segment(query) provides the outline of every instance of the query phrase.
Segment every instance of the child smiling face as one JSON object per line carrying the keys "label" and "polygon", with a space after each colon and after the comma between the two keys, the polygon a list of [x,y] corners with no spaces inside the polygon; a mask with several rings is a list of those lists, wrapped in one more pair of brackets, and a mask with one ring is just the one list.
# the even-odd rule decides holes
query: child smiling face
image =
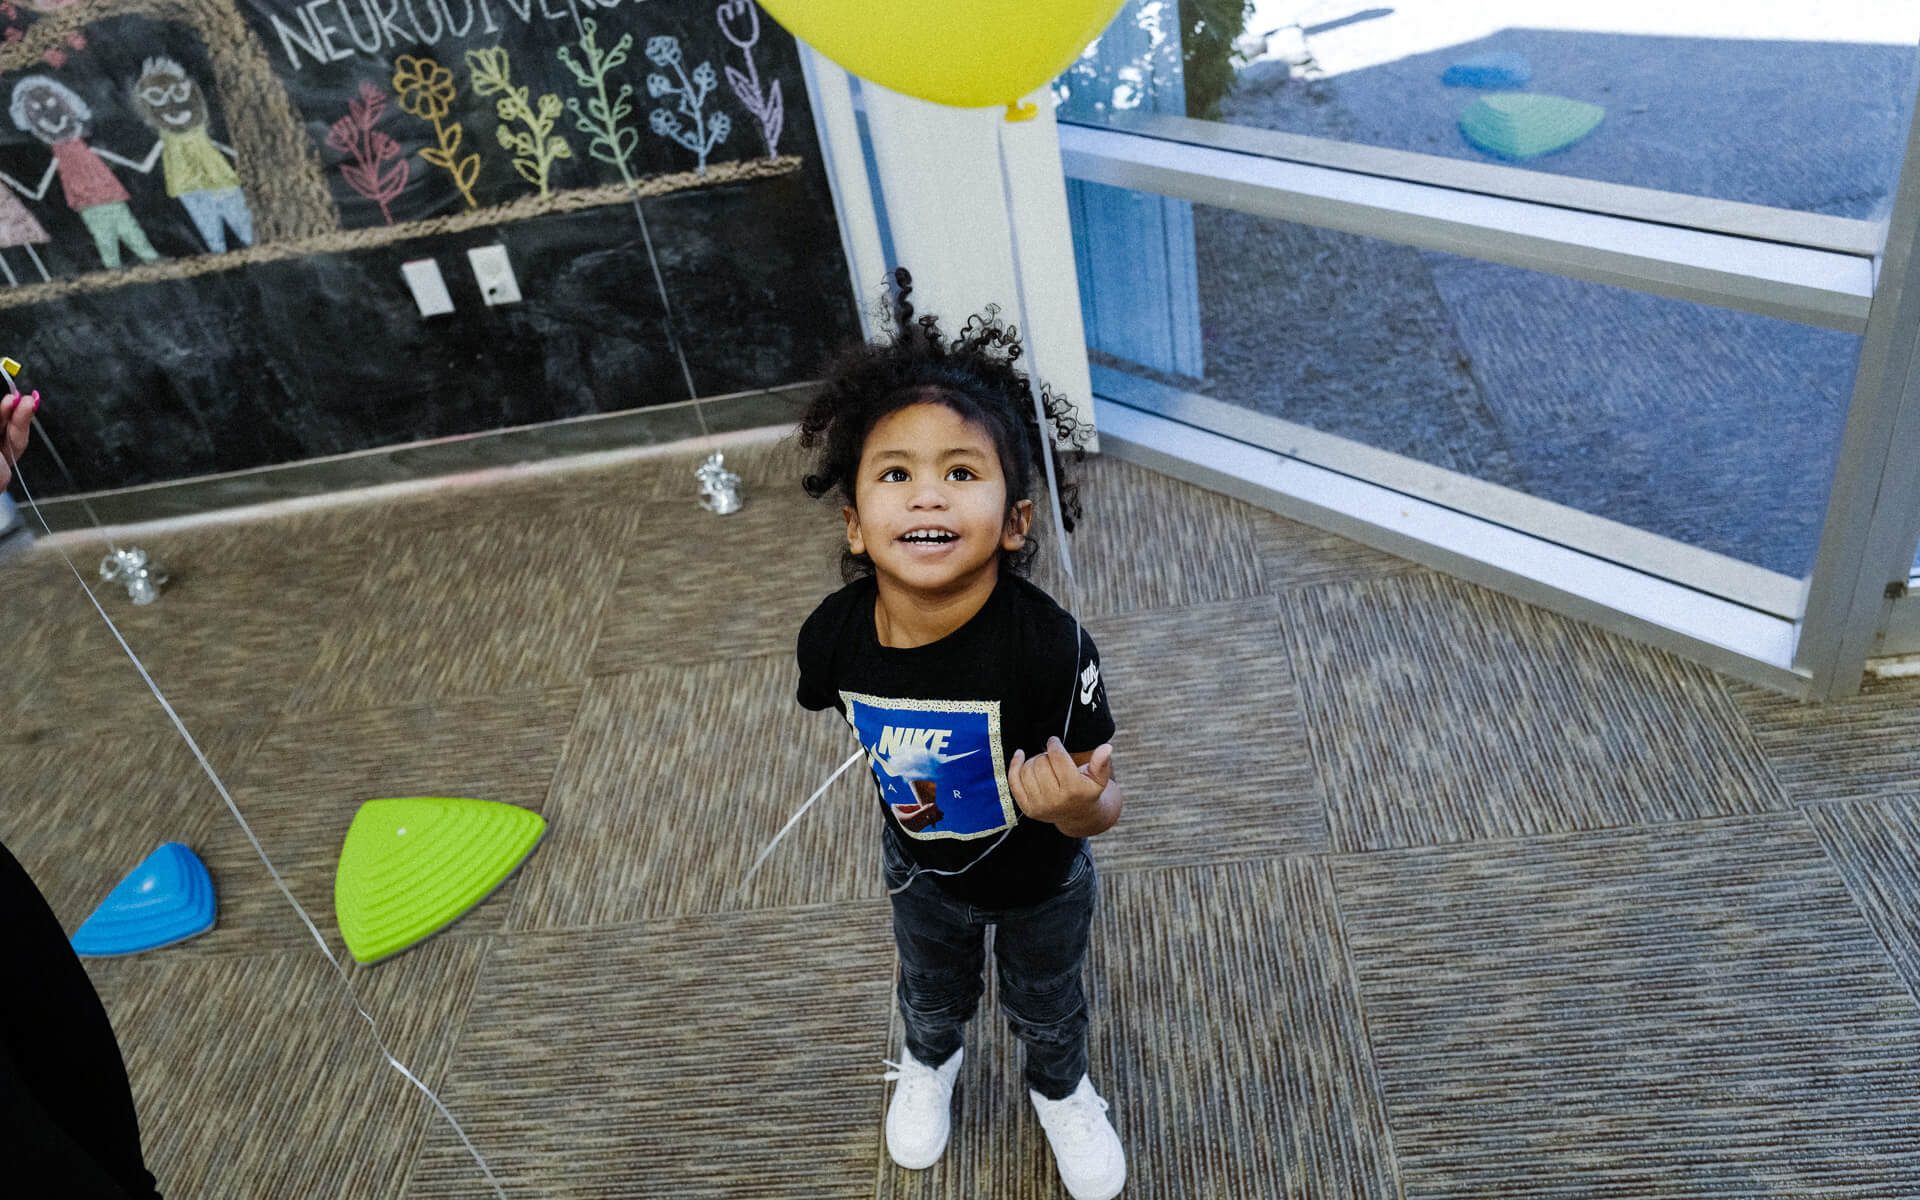
{"label": "child smiling face", "polygon": [[869,556],[882,583],[927,595],[945,595],[995,583],[1000,552],[1018,550],[1024,543],[1032,502],[1023,500],[1010,508],[1001,460],[990,431],[939,402],[921,402],[891,412],[877,421],[865,440],[855,485],[855,506],[844,509],[850,550]]}

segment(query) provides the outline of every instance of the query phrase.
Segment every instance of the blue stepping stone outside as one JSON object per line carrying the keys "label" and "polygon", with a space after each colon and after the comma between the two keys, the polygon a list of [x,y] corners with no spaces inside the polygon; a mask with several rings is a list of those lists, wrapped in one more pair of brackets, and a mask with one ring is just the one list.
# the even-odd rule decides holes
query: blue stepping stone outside
{"label": "blue stepping stone outside", "polygon": [[1516,52],[1494,51],[1473,56],[1450,65],[1442,76],[1442,84],[1452,87],[1523,89],[1531,80],[1533,72],[1529,59]]}

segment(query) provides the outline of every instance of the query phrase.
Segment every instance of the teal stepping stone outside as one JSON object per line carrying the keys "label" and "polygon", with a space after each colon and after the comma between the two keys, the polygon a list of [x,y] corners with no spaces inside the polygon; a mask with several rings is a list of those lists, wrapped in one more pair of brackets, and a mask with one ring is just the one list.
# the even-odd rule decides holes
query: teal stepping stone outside
{"label": "teal stepping stone outside", "polygon": [[1600,106],[1556,96],[1512,92],[1491,94],[1477,99],[1460,118],[1460,130],[1469,143],[1485,153],[1512,160],[1530,159],[1559,150],[1582,140],[1600,124],[1606,113]]}
{"label": "teal stepping stone outside", "polygon": [[204,864],[184,844],[172,842],[161,845],[117,886],[70,939],[75,953],[88,957],[107,957],[131,954],[179,942],[210,930],[215,922],[215,897],[211,878]]}
{"label": "teal stepping stone outside", "polygon": [[1454,87],[1495,88],[1515,89],[1524,87],[1532,80],[1532,67],[1525,55],[1504,51],[1494,51],[1473,56],[1451,65],[1442,75],[1442,85]]}

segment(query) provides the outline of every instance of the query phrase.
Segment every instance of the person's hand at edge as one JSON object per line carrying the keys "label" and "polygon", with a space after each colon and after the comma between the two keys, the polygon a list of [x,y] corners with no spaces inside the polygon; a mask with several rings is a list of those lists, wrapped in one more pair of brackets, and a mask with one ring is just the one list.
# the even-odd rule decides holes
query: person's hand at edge
{"label": "person's hand at edge", "polygon": [[40,404],[40,394],[36,391],[16,397],[11,394],[0,396],[0,489],[7,487],[11,479],[13,465],[26,449],[30,431],[30,423]]}

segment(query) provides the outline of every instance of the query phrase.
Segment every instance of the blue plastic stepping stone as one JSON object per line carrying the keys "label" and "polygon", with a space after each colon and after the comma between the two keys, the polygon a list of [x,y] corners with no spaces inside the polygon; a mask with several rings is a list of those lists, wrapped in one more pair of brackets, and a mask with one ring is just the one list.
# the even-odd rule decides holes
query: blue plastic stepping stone
{"label": "blue plastic stepping stone", "polygon": [[206,867],[188,847],[174,841],[160,846],[116,887],[72,937],[71,943],[78,956],[105,957],[131,954],[173,944],[205,932],[214,926],[216,905],[212,882]]}
{"label": "blue plastic stepping stone", "polygon": [[1506,51],[1492,51],[1473,56],[1451,65],[1442,75],[1442,84],[1451,87],[1498,88],[1524,88],[1532,79],[1531,63],[1524,55]]}

